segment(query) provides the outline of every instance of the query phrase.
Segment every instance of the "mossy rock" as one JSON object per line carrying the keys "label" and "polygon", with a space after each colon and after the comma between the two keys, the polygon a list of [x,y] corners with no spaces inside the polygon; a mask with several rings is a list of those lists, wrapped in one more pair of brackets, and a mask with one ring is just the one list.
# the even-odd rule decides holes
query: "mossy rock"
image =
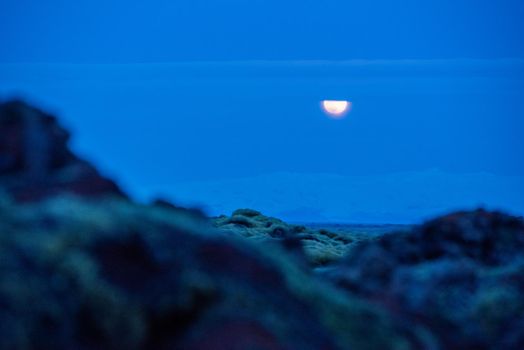
{"label": "mossy rock", "polygon": [[320,349],[404,349],[414,345],[404,330],[398,327],[392,315],[356,298],[350,297],[314,277],[278,246],[260,246],[213,229],[208,221],[167,207],[137,205],[128,201],[109,198],[88,201],[70,197],[59,197],[36,204],[22,206],[0,200],[0,298],[3,310],[0,314],[0,348],[27,349],[143,349],[160,348],[208,349],[219,343],[226,348]]}
{"label": "mossy rock", "polygon": [[286,223],[279,219],[261,214],[260,212],[250,209],[240,209],[233,212],[232,217],[222,216],[214,218],[214,225],[222,231],[230,234],[239,236],[258,241],[270,241],[279,240],[286,241],[290,239],[298,240],[301,243],[303,254],[306,258],[308,263],[314,266],[322,266],[339,260],[348,252],[354,242],[364,239],[366,237],[352,237],[350,233],[342,234],[323,229],[312,229],[302,225],[295,225]]}

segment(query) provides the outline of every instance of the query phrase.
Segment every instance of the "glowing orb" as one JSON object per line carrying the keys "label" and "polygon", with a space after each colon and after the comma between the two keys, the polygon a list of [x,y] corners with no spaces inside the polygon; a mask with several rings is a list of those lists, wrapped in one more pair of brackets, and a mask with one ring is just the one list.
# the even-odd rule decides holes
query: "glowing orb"
{"label": "glowing orb", "polygon": [[351,109],[351,102],[344,100],[323,100],[321,103],[322,108],[327,115],[333,118],[341,118],[345,116],[347,112]]}

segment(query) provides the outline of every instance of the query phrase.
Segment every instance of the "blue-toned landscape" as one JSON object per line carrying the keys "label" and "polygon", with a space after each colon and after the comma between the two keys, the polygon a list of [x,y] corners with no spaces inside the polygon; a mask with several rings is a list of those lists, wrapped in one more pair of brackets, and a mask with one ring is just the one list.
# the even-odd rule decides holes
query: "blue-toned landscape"
{"label": "blue-toned landscape", "polygon": [[516,0],[365,1],[275,1],[271,0],[115,1],[18,0],[0,2],[0,349],[182,349],[187,350],[524,349],[524,85],[524,3]]}
{"label": "blue-toned landscape", "polygon": [[[142,200],[161,195],[187,205],[201,207],[213,215],[227,214],[239,207],[253,207],[288,220],[363,223],[413,223],[451,210],[481,206],[493,209],[502,209],[521,215],[524,211],[524,167],[521,161],[524,151],[523,131],[524,60],[368,60],[303,62],[299,61],[138,64],[0,64],[0,90],[4,96],[26,97],[60,114],[76,134],[74,147],[117,176],[129,191]],[[320,101],[327,98],[349,99],[354,109],[342,120],[331,120],[320,109]]]}

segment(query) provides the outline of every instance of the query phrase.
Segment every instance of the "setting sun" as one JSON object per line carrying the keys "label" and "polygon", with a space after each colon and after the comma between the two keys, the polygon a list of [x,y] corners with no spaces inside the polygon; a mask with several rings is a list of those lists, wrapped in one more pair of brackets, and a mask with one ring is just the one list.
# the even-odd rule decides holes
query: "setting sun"
{"label": "setting sun", "polygon": [[351,107],[351,102],[344,100],[323,100],[321,103],[322,108],[327,115],[333,118],[338,119],[344,117]]}

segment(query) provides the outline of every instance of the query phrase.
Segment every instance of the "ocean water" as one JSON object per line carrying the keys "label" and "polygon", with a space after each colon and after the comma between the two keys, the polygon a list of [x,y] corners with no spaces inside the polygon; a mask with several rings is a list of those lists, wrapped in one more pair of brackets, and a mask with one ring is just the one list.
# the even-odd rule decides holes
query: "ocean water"
{"label": "ocean water", "polygon": [[[481,206],[505,210],[520,215],[524,214],[524,104],[524,61],[520,60],[458,60],[325,61],[258,61],[104,65],[60,64],[0,64],[0,99],[21,97],[60,117],[73,132],[73,147],[119,181],[136,198],[146,201],[156,197],[163,197],[184,205],[201,207],[212,215],[228,214],[236,208],[249,207],[295,222],[381,223],[412,223],[452,210]],[[354,108],[341,120],[330,119],[320,108],[320,101],[326,99],[349,100]]]}

